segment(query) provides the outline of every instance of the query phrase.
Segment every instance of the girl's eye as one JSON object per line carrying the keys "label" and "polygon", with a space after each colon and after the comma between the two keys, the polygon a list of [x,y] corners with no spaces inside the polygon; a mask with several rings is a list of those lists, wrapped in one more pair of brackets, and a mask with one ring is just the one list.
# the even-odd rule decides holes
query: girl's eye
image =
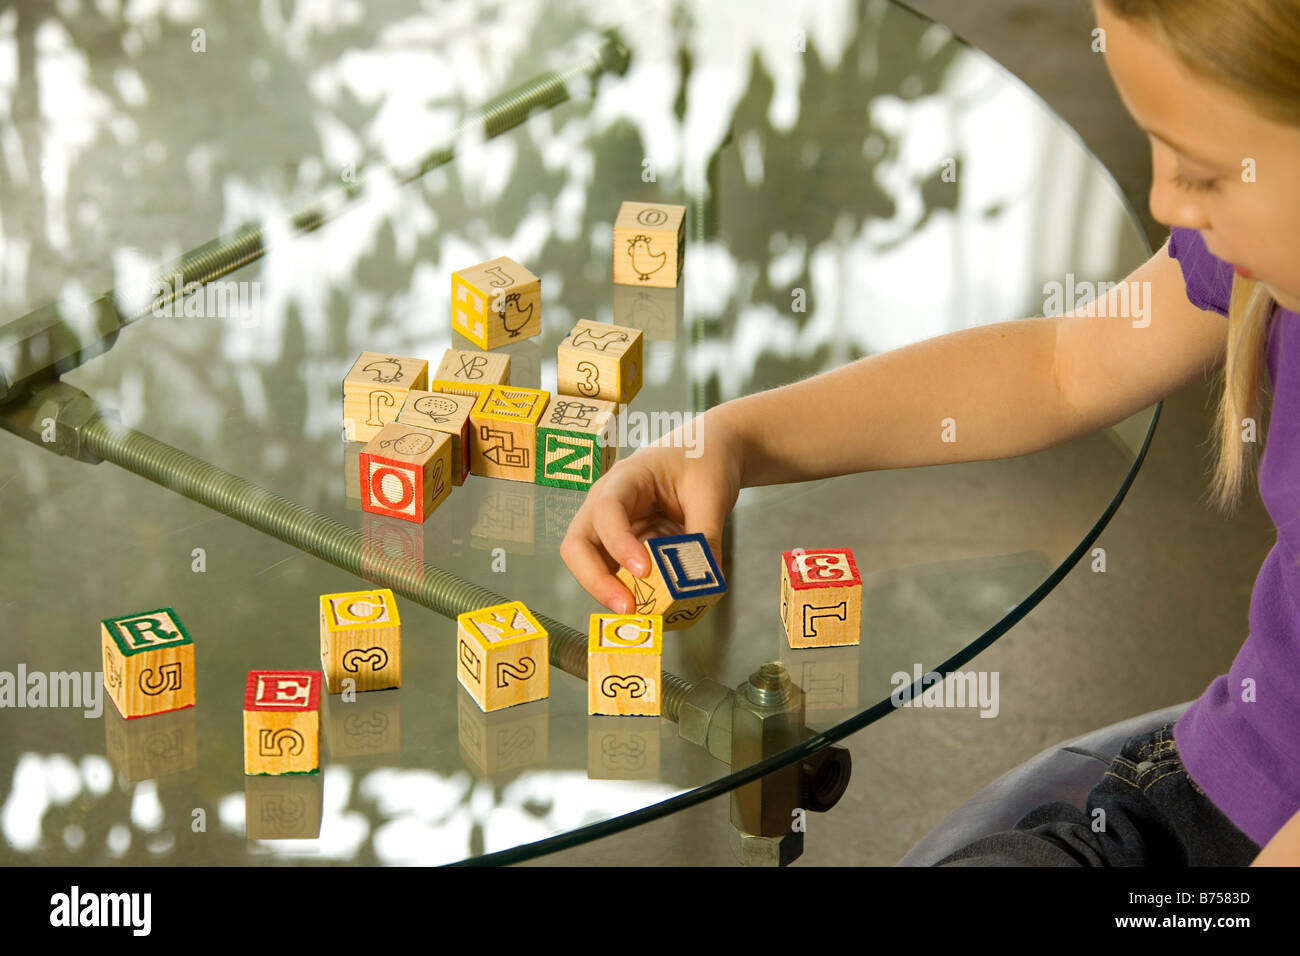
{"label": "girl's eye", "polygon": [[1174,182],[1177,187],[1189,192],[1213,192],[1218,188],[1216,180],[1201,180],[1191,179],[1180,174],[1175,174],[1174,178]]}

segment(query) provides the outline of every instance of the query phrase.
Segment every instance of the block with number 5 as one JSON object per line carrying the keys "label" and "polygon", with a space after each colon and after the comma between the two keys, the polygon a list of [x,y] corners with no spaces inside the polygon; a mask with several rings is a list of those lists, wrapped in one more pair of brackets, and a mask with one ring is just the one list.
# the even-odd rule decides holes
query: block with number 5
{"label": "block with number 5", "polygon": [[790,648],[855,645],[859,643],[862,596],[861,580],[851,549],[840,548],[811,550],[797,549],[782,553],[781,563],[780,610]]}

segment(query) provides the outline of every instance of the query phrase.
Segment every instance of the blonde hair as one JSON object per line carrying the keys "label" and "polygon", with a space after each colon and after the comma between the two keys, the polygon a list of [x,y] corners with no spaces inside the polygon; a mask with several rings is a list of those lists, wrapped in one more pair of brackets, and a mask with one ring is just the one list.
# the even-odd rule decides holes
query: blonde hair
{"label": "blonde hair", "polygon": [[[1217,0],[1100,0],[1115,16],[1149,25],[1188,69],[1249,102],[1254,112],[1271,120],[1300,127],[1300,3],[1295,0],[1237,0],[1230,4]],[[1257,457],[1254,452],[1267,429],[1262,417],[1269,407],[1261,395],[1267,379],[1266,348],[1278,304],[1259,282],[1234,276],[1229,303],[1226,361],[1218,378],[1218,410],[1212,439],[1218,453],[1208,491],[1214,505],[1229,514],[1239,506],[1245,484],[1253,482]],[[1254,421],[1256,442],[1243,441],[1248,418]]]}

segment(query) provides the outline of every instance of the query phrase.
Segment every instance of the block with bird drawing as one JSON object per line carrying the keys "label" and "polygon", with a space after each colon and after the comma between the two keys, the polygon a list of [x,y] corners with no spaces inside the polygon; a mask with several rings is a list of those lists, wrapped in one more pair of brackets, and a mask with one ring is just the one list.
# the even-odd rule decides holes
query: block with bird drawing
{"label": "block with bird drawing", "polygon": [[428,362],[422,359],[367,351],[362,353],[343,381],[345,440],[366,442],[373,438],[383,426],[395,420],[410,389],[426,389],[428,382]]}
{"label": "block with bird drawing", "polygon": [[457,677],[481,709],[486,712],[544,698],[549,695],[549,634],[524,604],[514,601],[460,614],[458,618]]}
{"label": "block with bird drawing", "polygon": [[727,587],[706,540],[701,533],[646,538],[645,543],[650,571],[643,577],[634,577],[626,567],[619,568],[615,576],[633,593],[635,614],[662,616],[664,631],[692,626],[726,593]]}
{"label": "block with bird drawing", "polygon": [[405,402],[397,418],[397,423],[414,425],[450,435],[453,443],[451,453],[454,466],[451,473],[453,487],[461,485],[470,472],[470,413],[477,398],[463,395],[428,391],[413,391],[408,394]]}
{"label": "block with bird drawing", "polygon": [[617,452],[617,422],[618,406],[613,402],[559,395],[553,398],[539,424],[537,435],[535,482],[541,485],[586,490],[613,465]]}
{"label": "block with bird drawing", "polygon": [[470,440],[471,472],[476,475],[530,482],[535,482],[534,462],[538,425],[550,402],[550,393],[544,390],[492,385],[476,402],[470,414]]}
{"label": "block with bird drawing", "polygon": [[369,691],[401,687],[401,623],[395,597],[391,589],[381,589],[330,594],[320,596],[320,635],[322,668],[327,689],[333,695],[345,690],[344,680],[353,680],[352,691]]}
{"label": "block with bird drawing", "polygon": [[643,334],[640,330],[582,319],[578,321],[557,349],[557,389],[560,394],[628,404],[641,389],[643,365]]}
{"label": "block with bird drawing", "polygon": [[453,464],[451,435],[409,424],[394,422],[386,426],[359,452],[359,475],[363,511],[422,524],[451,492],[453,474],[460,466]]}
{"label": "block with bird drawing", "polygon": [[679,282],[684,255],[685,223],[685,206],[668,204],[625,201],[621,205],[613,227],[613,282],[617,284],[675,289]]}
{"label": "block with bird drawing", "polygon": [[527,269],[508,257],[503,256],[451,273],[451,319],[452,329],[483,349],[492,349],[538,335],[541,331],[540,302],[540,280]]}
{"label": "block with bird drawing", "polygon": [[662,618],[656,615],[622,615],[598,613],[590,615],[588,651],[588,714],[656,716],[661,713]]}

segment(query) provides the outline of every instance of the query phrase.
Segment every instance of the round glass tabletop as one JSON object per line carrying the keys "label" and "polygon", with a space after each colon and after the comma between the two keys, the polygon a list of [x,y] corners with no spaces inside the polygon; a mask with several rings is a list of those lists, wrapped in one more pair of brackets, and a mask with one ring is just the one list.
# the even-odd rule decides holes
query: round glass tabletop
{"label": "round glass tabletop", "polygon": [[[0,660],[0,864],[506,863],[588,840],[733,790],[733,847],[748,862],[802,853],[802,840],[773,839],[771,819],[832,807],[852,771],[832,743],[888,714],[931,673],[958,670],[1028,612],[1091,546],[1138,470],[1159,407],[1098,433],[1015,459],[878,472],[742,491],[718,556],[729,593],[693,626],[663,635],[664,716],[589,716],[583,647],[594,604],[559,560],[558,547],[583,491],[472,475],[420,525],[361,511],[356,442],[344,441],[342,380],[363,350],[439,362],[447,347],[473,347],[450,331],[449,273],[504,254],[540,277],[541,335],[508,346],[512,385],[557,390],[556,347],[579,318],[643,330],[644,385],[618,418],[622,456],[722,402],[953,330],[1074,307],[1094,282],[1119,280],[1151,252],[1119,189],[1073,133],[1016,79],[942,28],[891,2],[746,5],[719,2],[423,4],[328,2],[292,8],[194,2],[120,6],[69,2],[0,12],[2,314],[0,436],[0,603],[7,625]],[[242,703],[249,670],[320,670],[319,596],[394,585],[401,614],[402,688],[322,697],[319,774],[244,776]],[[553,624],[548,697],[485,714],[457,681],[455,604],[489,594],[523,603]],[[125,721],[104,692],[99,621],[160,606],[174,608],[194,642],[196,706]],[[791,650],[779,616],[780,554],[795,548],[852,548],[863,585],[860,645]],[[20,319],[50,302],[87,348],[68,350],[64,381],[143,438],[134,475],[91,439],[102,463],[78,461],[32,399],[50,384],[20,373],[59,357]],[[612,222],[623,200],[685,205],[685,255],[680,285],[666,290],[611,283]],[[155,310],[130,297],[182,252],[253,223],[261,255]],[[280,515],[257,486],[284,500],[317,543],[269,536],[221,510]],[[780,663],[792,687],[773,696],[743,689],[764,664]],[[996,688],[971,682],[965,705],[997,710]],[[108,288],[120,291],[109,314],[83,305]],[[217,510],[192,499],[200,467]]]}

